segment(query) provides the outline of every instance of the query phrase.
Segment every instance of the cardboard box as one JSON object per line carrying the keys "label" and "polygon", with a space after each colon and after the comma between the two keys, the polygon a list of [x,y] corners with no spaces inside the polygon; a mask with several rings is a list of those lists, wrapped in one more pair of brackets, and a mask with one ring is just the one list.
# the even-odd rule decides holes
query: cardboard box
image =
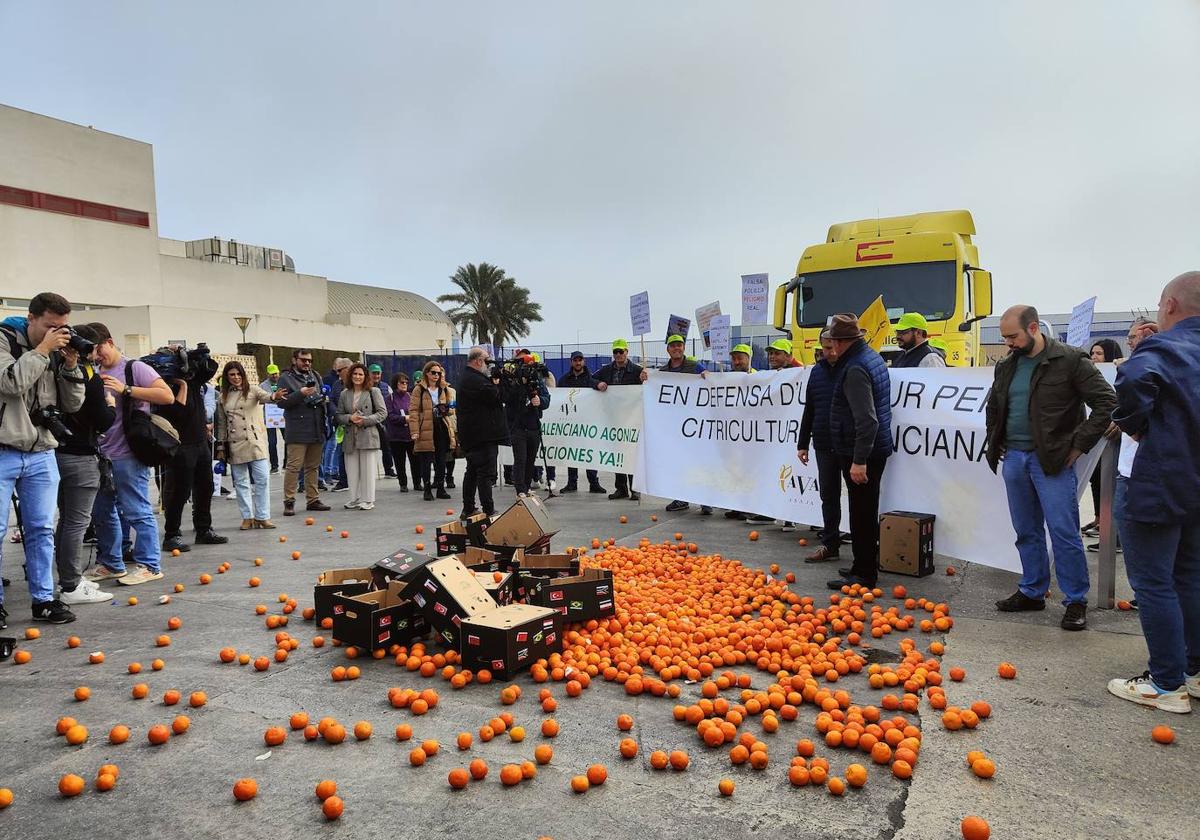
{"label": "cardboard box", "polygon": [[604,569],[586,568],[578,575],[566,577],[542,578],[530,578],[527,584],[527,602],[532,605],[547,607],[556,610],[567,622],[585,621],[614,615],[615,609],[612,571]]}
{"label": "cardboard box", "polygon": [[393,580],[383,590],[370,590],[357,595],[333,594],[335,612],[332,637],[346,645],[352,645],[364,650],[386,649],[395,644],[408,644],[413,638],[425,635],[428,627],[423,616],[416,611],[414,602],[406,597],[406,584]]}
{"label": "cardboard box", "polygon": [[[524,589],[522,586],[520,597],[518,593],[520,578],[516,572],[473,571],[472,573],[498,606],[504,606],[524,600]],[[500,580],[496,580],[496,575],[500,575]]]}
{"label": "cardboard box", "polygon": [[435,562],[437,558],[429,555],[412,552],[405,549],[400,549],[375,563],[373,569],[376,588],[383,589],[390,580],[399,580],[406,583],[411,584],[423,575],[423,568],[430,563]]}
{"label": "cardboard box", "polygon": [[543,502],[537,496],[527,496],[518,499],[510,508],[495,517],[487,529],[487,541],[489,545],[518,546],[530,547],[544,545],[549,546],[549,539],[559,531]]}
{"label": "cardboard box", "polygon": [[483,546],[485,541],[484,535],[489,525],[489,517],[481,512],[470,516],[466,521],[456,520],[439,526],[436,531],[436,548],[438,556],[444,556],[459,553],[471,546]]}
{"label": "cardboard box", "polygon": [[546,608],[523,605],[511,605],[496,608],[481,616],[464,621],[462,625],[462,642],[460,649],[463,667],[475,671],[486,668],[498,679],[510,679],[539,659],[548,658],[552,652],[561,650],[561,619],[557,612]]}
{"label": "cardboard box", "polygon": [[932,574],[934,570],[934,529],[935,515],[903,511],[891,511],[880,516],[880,570],[893,573],[920,577]]}
{"label": "cardboard box", "polygon": [[326,618],[334,617],[333,595],[338,591],[348,595],[356,595],[374,588],[373,576],[371,568],[344,568],[329,570],[321,573],[320,580],[314,587],[314,599],[315,619],[318,626]]}
{"label": "cardboard box", "polygon": [[476,578],[456,557],[446,557],[426,564],[422,567],[418,578],[408,585],[411,597],[428,622],[429,626],[450,646],[457,649],[460,642],[460,625],[464,619],[475,617],[497,609],[496,603]]}
{"label": "cardboard box", "polygon": [[475,546],[469,546],[464,550],[451,555],[457,558],[469,569],[476,571],[508,571],[507,566],[515,563],[514,559],[504,560],[495,552],[488,549]]}
{"label": "cardboard box", "polygon": [[545,578],[574,576],[580,574],[580,561],[578,556],[562,554],[529,554],[527,551],[519,566],[520,573],[524,577],[540,577]]}

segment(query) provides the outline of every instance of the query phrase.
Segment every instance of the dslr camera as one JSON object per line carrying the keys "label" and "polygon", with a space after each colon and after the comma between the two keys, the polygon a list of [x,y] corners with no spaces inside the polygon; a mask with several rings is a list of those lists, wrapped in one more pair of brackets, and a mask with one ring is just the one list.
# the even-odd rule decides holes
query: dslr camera
{"label": "dslr camera", "polygon": [[30,420],[35,427],[45,428],[60,442],[72,437],[72,432],[63,421],[64,416],[61,410],[56,406],[44,406],[30,412]]}
{"label": "dslr camera", "polygon": [[74,328],[69,325],[61,328],[67,331],[69,338],[67,345],[78,353],[82,357],[88,357],[94,351],[96,344],[92,341],[78,334]]}

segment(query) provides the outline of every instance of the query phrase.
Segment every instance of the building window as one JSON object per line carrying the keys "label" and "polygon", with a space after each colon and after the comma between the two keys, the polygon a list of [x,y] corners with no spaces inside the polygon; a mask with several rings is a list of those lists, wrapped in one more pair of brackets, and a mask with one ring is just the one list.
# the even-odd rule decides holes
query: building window
{"label": "building window", "polygon": [[15,187],[0,185],[0,204],[22,207],[147,228],[150,226],[149,216],[147,212],[103,204],[95,202],[61,196]]}

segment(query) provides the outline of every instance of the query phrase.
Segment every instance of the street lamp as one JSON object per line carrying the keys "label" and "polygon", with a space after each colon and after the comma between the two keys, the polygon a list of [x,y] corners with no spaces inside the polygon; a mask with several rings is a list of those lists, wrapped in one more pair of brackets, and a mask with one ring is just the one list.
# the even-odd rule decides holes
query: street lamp
{"label": "street lamp", "polygon": [[246,344],[246,330],[252,319],[250,316],[235,316],[234,320],[241,331],[242,335],[242,344]]}
{"label": "street lamp", "polygon": [[437,338],[436,341],[439,350],[439,354],[444,355],[444,348],[446,341],[442,338]]}

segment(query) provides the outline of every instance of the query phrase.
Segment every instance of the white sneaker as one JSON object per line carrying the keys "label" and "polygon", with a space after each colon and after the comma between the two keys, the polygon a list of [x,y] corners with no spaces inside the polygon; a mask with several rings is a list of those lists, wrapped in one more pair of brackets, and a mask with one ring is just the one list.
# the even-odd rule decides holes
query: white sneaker
{"label": "white sneaker", "polygon": [[343,505],[345,510],[352,510],[359,509],[362,503],[357,499],[356,499]]}
{"label": "white sneaker", "polygon": [[549,480],[547,483],[549,490],[553,491],[557,490],[557,485],[556,480]]}
{"label": "white sneaker", "polygon": [[1155,685],[1148,671],[1137,677],[1126,680],[1114,679],[1108,683],[1108,690],[1115,696],[1143,705],[1174,713],[1190,713],[1191,707],[1187,689],[1183,686],[1173,691],[1164,691]]}
{"label": "white sneaker", "polygon": [[121,578],[119,582],[124,585],[136,585],[162,579],[164,575],[159,571],[153,571],[143,565],[135,563],[129,569],[128,574]]}
{"label": "white sneaker", "polygon": [[122,578],[128,574],[128,570],[115,571],[98,562],[91,570],[84,574],[84,579],[92,582],[108,580],[114,580]]}
{"label": "white sneaker", "polygon": [[375,509],[375,503],[371,502],[361,502],[358,506],[358,510],[367,511]]}
{"label": "white sneaker", "polygon": [[790,533],[796,531],[796,527],[794,523],[787,521],[783,521],[781,527],[781,532],[786,533]]}
{"label": "white sneaker", "polygon": [[1200,671],[1193,675],[1185,675],[1185,688],[1190,696],[1200,699]]}
{"label": "white sneaker", "polygon": [[82,580],[73,591],[61,591],[59,599],[62,603],[71,605],[106,602],[113,599],[114,595],[102,591],[97,584],[88,580]]}

